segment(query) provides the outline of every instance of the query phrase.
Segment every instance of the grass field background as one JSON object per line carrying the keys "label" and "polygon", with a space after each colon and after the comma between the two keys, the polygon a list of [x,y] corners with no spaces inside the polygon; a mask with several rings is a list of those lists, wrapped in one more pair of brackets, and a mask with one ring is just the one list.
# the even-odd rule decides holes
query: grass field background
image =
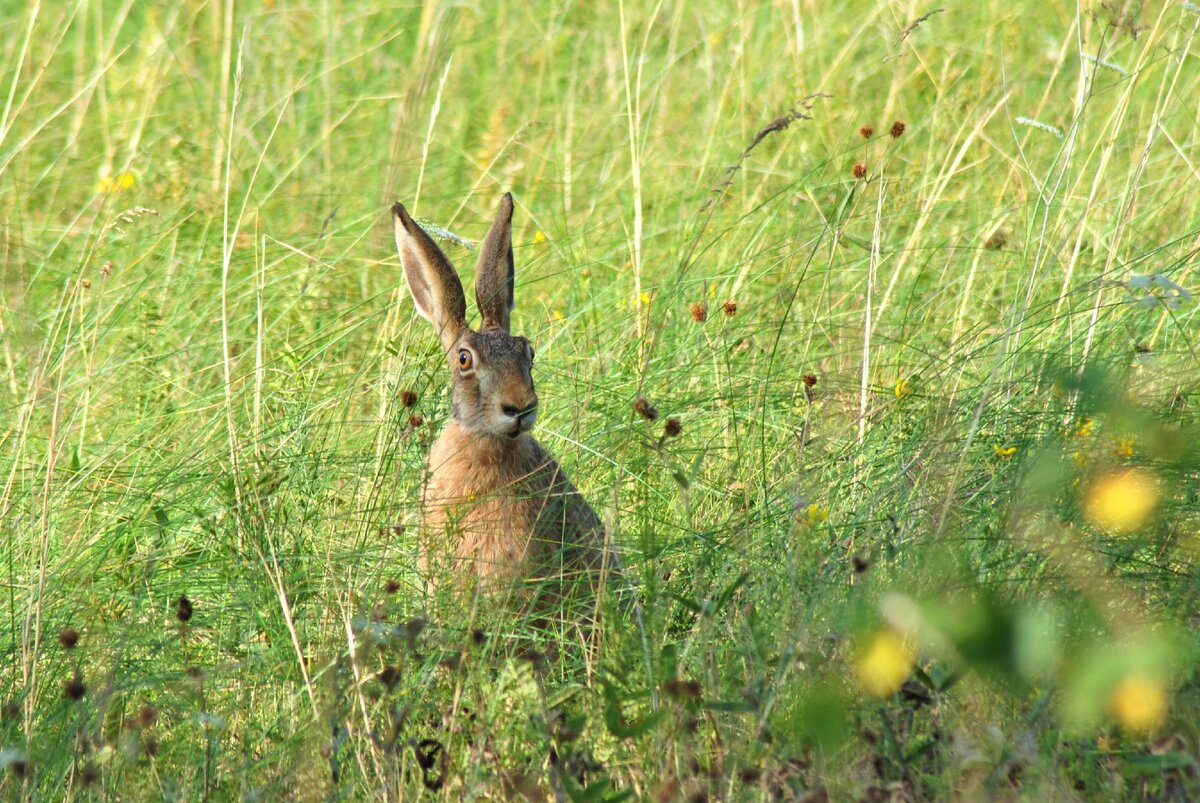
{"label": "grass field background", "polygon": [[[12,5],[0,21],[0,525],[3,529],[0,793],[7,799],[701,799],[1191,799],[1200,794],[1196,617],[1200,598],[1195,256],[1200,243],[1200,9],[1189,3],[823,3],[810,0],[592,3],[78,2]],[[404,290],[387,211],[399,199],[422,221],[476,243],[504,190],[515,195],[516,330],[534,341],[541,408],[537,432],[601,515],[639,588],[646,629],[612,605],[595,632],[541,629],[489,603],[426,599],[414,556],[423,458],[449,412],[444,358]],[[448,237],[443,247],[469,282],[475,253]],[[649,422],[633,408],[641,396],[660,414]]]}

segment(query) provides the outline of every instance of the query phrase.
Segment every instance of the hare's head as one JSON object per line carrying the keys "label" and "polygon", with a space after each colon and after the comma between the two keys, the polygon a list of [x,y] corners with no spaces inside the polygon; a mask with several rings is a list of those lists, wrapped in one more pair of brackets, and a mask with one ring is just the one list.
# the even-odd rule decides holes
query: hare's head
{"label": "hare's head", "polygon": [[531,373],[534,352],[527,338],[510,334],[510,314],[514,305],[514,266],[511,233],[513,206],[511,194],[503,195],[495,220],[479,249],[476,282],[477,300],[482,319],[478,332],[467,325],[465,293],[457,273],[441,249],[411,217],[399,202],[393,208],[395,237],[406,280],[418,313],[434,325],[447,356],[453,384],[453,418],[462,426],[476,434],[516,438],[534,426],[538,401]]}

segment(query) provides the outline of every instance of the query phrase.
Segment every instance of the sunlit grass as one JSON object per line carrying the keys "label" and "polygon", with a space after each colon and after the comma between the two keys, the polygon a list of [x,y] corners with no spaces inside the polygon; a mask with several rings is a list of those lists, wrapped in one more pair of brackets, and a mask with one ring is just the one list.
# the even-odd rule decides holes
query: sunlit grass
{"label": "sunlit grass", "polygon": [[[0,497],[5,585],[0,674],[0,797],[131,799],[502,797],[820,797],[1188,798],[1196,795],[1197,472],[1195,255],[1200,243],[1197,16],[1188,4],[1065,6],[987,3],[945,7],[818,3],[375,5],[346,3],[126,4],[96,1],[16,9],[0,22]],[[597,631],[543,627],[485,601],[426,595],[415,562],[422,460],[448,413],[444,359],[404,291],[387,213],[401,199],[437,234],[467,282],[498,195],[515,197],[516,328],[538,349],[539,435],[601,515],[637,584],[647,632],[610,604]]]}

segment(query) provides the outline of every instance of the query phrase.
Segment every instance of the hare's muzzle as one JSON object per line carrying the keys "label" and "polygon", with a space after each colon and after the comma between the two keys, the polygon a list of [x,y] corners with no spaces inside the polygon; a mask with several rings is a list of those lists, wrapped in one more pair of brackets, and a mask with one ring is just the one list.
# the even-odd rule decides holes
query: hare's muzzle
{"label": "hare's muzzle", "polygon": [[508,434],[513,438],[531,429],[535,425],[537,410],[537,400],[535,396],[521,405],[501,404],[501,413],[511,422],[512,427]]}

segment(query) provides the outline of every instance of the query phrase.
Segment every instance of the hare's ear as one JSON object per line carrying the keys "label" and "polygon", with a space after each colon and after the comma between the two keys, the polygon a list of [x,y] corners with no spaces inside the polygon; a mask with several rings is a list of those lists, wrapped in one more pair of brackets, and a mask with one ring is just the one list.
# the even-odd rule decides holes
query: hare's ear
{"label": "hare's ear", "polygon": [[495,219],[480,248],[476,279],[477,303],[482,316],[481,329],[498,329],[508,333],[510,328],[510,314],[514,306],[514,260],[512,246],[511,226],[513,211],[513,201],[510,193],[505,193],[501,200]]}
{"label": "hare's ear", "polygon": [[444,348],[448,350],[453,347],[466,327],[466,305],[463,287],[456,271],[440,248],[409,215],[401,203],[396,203],[392,210],[396,243],[406,280],[416,308],[420,315],[432,323]]}

